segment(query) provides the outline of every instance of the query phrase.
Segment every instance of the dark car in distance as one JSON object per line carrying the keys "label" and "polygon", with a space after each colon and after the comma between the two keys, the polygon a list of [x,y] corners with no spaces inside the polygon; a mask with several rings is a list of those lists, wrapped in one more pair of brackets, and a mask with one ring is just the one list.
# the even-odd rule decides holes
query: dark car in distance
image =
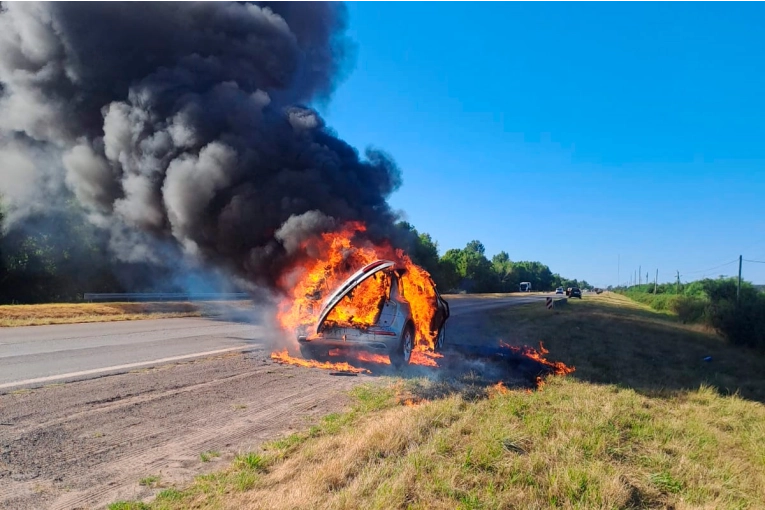
{"label": "dark car in distance", "polygon": [[582,295],[581,290],[577,287],[572,287],[569,293],[569,297],[572,298],[576,297],[577,298],[582,299]]}

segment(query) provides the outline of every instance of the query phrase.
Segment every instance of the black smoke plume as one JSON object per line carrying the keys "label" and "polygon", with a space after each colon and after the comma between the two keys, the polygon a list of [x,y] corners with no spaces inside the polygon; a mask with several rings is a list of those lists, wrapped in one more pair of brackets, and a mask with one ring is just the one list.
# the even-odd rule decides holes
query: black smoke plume
{"label": "black smoke plume", "polygon": [[175,256],[206,262],[257,284],[271,286],[303,237],[347,220],[363,220],[374,235],[388,235],[396,218],[385,200],[401,183],[400,173],[391,159],[382,151],[368,150],[364,157],[330,131],[311,105],[328,101],[337,80],[344,76],[352,47],[345,36],[346,12],[343,5],[331,3],[144,3],[0,3],[0,186],[10,227],[33,215],[53,211],[74,195],[92,223],[107,232],[110,250],[122,261],[173,265]]}

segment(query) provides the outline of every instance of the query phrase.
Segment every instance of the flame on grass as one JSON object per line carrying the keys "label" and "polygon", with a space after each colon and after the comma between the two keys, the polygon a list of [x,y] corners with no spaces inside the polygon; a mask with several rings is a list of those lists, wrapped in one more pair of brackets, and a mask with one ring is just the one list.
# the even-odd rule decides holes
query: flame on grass
{"label": "flame on grass", "polygon": [[541,364],[549,369],[551,374],[558,375],[566,375],[575,371],[575,367],[566,365],[565,363],[557,361],[553,362],[546,359],[545,356],[550,352],[546,349],[541,341],[540,342],[538,351],[532,347],[528,346],[512,346],[500,340],[500,346],[511,350],[516,353],[531,359]]}
{"label": "flame on grass", "polygon": [[390,365],[391,361],[387,355],[371,353],[365,351],[347,350],[336,348],[337,349],[332,349],[328,352],[329,356],[336,357],[342,357],[366,363],[372,363],[384,365]]}
{"label": "flame on grass", "polygon": [[312,368],[317,368],[342,372],[354,373],[358,374],[363,373],[372,373],[367,369],[355,367],[345,362],[331,363],[333,362],[324,362],[313,360],[307,360],[300,358],[296,358],[289,355],[286,349],[271,354],[270,358],[279,363]]}

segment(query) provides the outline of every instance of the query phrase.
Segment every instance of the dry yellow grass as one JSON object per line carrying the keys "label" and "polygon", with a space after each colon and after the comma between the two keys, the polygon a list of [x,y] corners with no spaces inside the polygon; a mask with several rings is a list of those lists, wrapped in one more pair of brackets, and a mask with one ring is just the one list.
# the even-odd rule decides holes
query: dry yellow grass
{"label": "dry yellow grass", "polygon": [[[568,308],[551,312],[536,306],[496,312],[490,325],[498,331],[513,331],[519,340],[543,340],[554,358],[576,365],[578,371],[565,378],[553,378],[539,392],[529,392],[488,387],[481,394],[455,381],[451,395],[437,399],[436,383],[421,380],[393,381],[387,386],[362,387],[355,390],[356,406],[347,414],[326,416],[321,425],[272,443],[258,452],[242,456],[225,472],[198,477],[189,488],[162,492],[152,503],[116,502],[112,509],[152,509],[317,508],[340,509],[369,508],[539,508],[636,508],[713,509],[764,508],[765,485],[765,392],[764,355],[728,347],[711,333],[690,330],[673,319],[609,295],[571,303]],[[712,362],[703,362],[700,354],[712,354]],[[400,405],[407,400],[422,402],[416,406]]]}
{"label": "dry yellow grass", "polygon": [[76,303],[29,305],[6,305],[0,306],[0,327],[96,322],[118,321],[178,317],[187,317],[200,316],[201,312],[198,304],[186,302],[168,302],[164,303]]}

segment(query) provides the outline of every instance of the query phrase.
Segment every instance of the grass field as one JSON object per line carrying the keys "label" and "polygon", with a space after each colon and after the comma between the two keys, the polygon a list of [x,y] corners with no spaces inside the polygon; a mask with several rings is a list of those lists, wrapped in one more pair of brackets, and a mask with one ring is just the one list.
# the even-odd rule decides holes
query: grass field
{"label": "grass field", "polygon": [[167,302],[163,303],[73,303],[30,305],[6,305],[0,306],[0,327],[95,322],[134,320],[154,318],[187,317],[200,316],[202,312],[197,304],[186,302]]}
{"label": "grass field", "polygon": [[587,296],[559,310],[548,311],[539,306],[516,307],[493,313],[489,325],[494,335],[531,345],[543,340],[551,358],[577,367],[573,375],[550,378],[540,391],[530,391],[493,386],[471,387],[471,373],[455,381],[396,379],[355,389],[355,405],[348,413],[326,416],[319,426],[269,443],[259,451],[241,455],[226,471],[198,477],[189,487],[165,489],[150,503],[118,502],[111,509],[356,508],[632,508],[717,509],[762,508],[765,489],[765,356],[728,346],[712,333],[682,324],[670,315],[658,313],[617,295]]}

